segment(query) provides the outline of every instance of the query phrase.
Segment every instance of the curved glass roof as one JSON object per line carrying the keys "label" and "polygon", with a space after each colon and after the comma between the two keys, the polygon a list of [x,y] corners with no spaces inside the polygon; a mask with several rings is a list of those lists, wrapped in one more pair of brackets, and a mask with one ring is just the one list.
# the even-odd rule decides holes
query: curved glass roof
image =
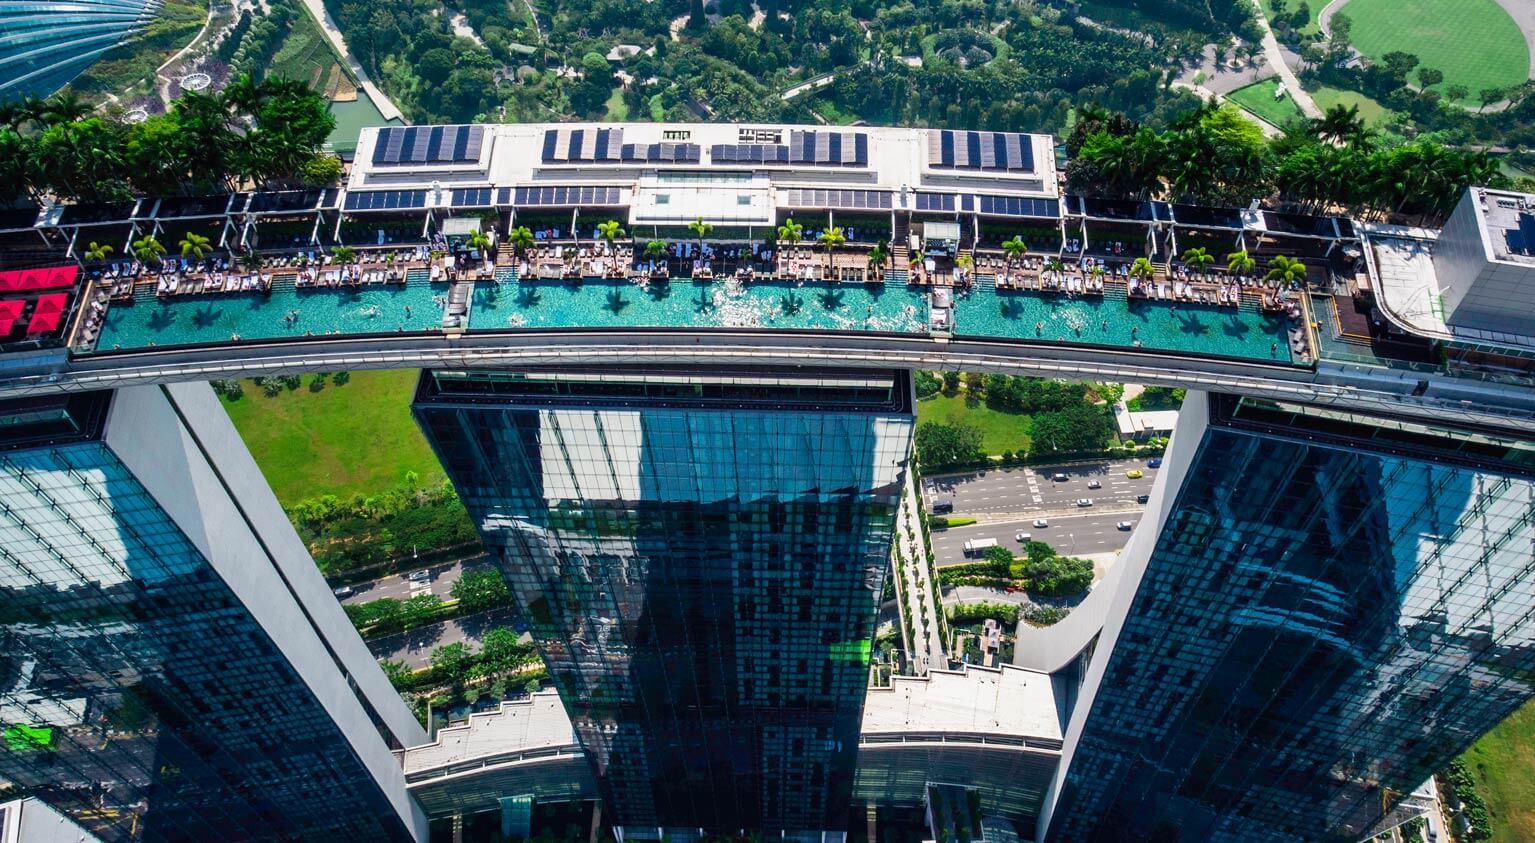
{"label": "curved glass roof", "polygon": [[148,22],[159,6],[159,0],[0,0],[0,101],[28,95],[45,96],[60,88],[131,32]]}

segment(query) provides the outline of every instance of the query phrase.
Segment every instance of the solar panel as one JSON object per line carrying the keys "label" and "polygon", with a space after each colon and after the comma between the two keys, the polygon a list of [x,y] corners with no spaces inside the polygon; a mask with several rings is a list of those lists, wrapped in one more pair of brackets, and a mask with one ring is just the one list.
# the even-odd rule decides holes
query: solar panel
{"label": "solar panel", "polygon": [[920,211],[954,211],[956,207],[956,198],[954,194],[944,194],[924,192],[917,192],[916,197],[916,209]]}
{"label": "solar panel", "polygon": [[835,208],[890,210],[893,205],[893,195],[891,191],[858,190],[791,189],[785,192],[785,202],[788,207]]}
{"label": "solar panel", "polygon": [[425,208],[427,190],[393,190],[350,192],[346,195],[345,211],[365,211]]}
{"label": "solar panel", "polygon": [[1018,133],[942,130],[928,134],[929,167],[988,171],[1033,172],[1034,167],[1032,140],[1030,136]]}
{"label": "solar panel", "polygon": [[378,165],[396,165],[430,163],[468,163],[478,161],[482,152],[485,127],[477,125],[387,127],[380,129],[373,153],[373,164]]}
{"label": "solar panel", "polygon": [[1022,197],[1012,197],[981,194],[975,197],[975,206],[978,213],[993,216],[1035,217],[1042,218],[1059,218],[1060,208],[1057,200]]}
{"label": "solar panel", "polygon": [[790,133],[790,143],[788,147],[788,163],[828,166],[866,166],[868,162],[868,139],[865,133],[836,132],[812,130],[799,130]]}
{"label": "solar panel", "polygon": [[489,187],[482,187],[478,188],[458,188],[453,190],[451,196],[451,203],[453,207],[481,207],[491,205],[493,189]]}
{"label": "solar panel", "polygon": [[517,206],[587,206],[591,207],[616,206],[623,204],[621,188],[610,186],[538,186],[536,187],[518,187],[512,192],[511,203]]}

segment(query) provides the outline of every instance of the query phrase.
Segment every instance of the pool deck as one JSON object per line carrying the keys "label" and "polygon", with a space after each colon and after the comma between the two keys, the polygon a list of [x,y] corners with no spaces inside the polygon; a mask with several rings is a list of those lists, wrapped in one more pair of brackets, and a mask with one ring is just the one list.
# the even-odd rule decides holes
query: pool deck
{"label": "pool deck", "polygon": [[[1042,282],[997,290],[993,276],[977,276],[958,288],[921,286],[892,271],[881,281],[827,281],[777,275],[654,278],[632,267],[623,277],[586,277],[520,278],[516,267],[478,262],[427,280],[426,266],[357,264],[354,275],[367,279],[294,287],[291,269],[265,269],[263,274],[283,273],[268,289],[156,295],[158,275],[130,286],[126,296],[120,281],[91,342],[76,342],[75,354],[98,355],[156,349],[342,337],[433,334],[443,337],[524,331],[642,329],[898,334],[1161,352],[1310,368],[1317,344],[1309,329],[1309,308],[1290,315],[1262,306],[1256,292],[1220,302],[1189,292],[1185,299],[1143,284],[1150,297],[1128,295],[1125,283],[1115,278],[1085,290]],[[934,310],[950,310],[953,319],[933,329]]]}

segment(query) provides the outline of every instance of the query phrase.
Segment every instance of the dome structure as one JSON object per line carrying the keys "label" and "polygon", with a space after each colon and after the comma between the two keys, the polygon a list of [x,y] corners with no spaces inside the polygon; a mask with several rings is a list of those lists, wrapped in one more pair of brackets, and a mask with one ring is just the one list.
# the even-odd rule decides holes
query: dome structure
{"label": "dome structure", "polygon": [[47,96],[62,87],[103,54],[150,20],[160,5],[158,0],[0,0],[0,101],[30,95]]}

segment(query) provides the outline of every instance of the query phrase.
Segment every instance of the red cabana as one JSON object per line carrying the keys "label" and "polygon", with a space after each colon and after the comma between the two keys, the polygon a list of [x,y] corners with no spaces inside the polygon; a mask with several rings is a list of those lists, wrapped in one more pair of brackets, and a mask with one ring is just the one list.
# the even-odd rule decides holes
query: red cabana
{"label": "red cabana", "polygon": [[63,293],[58,293],[41,296],[37,299],[36,306],[27,326],[28,333],[50,332],[57,329],[60,323],[67,294]]}
{"label": "red cabana", "polygon": [[25,300],[2,300],[0,304],[0,337],[8,335],[11,331],[25,304]]}
{"label": "red cabana", "polygon": [[73,286],[78,274],[78,266],[74,265],[18,270],[0,271],[0,292],[54,289]]}

